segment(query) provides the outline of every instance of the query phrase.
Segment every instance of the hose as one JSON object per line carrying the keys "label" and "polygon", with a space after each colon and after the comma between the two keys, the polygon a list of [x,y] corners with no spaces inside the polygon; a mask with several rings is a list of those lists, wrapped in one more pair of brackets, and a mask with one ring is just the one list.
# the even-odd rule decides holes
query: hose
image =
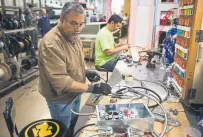
{"label": "hose", "polygon": [[87,127],[91,126],[95,126],[95,124],[89,124],[87,125],[86,125],[80,128],[74,133],[73,137],[74,137],[82,130]]}
{"label": "hose", "polygon": [[[76,115],[83,116],[96,115],[95,113],[79,113],[74,111],[73,108],[73,104],[77,98],[78,98],[83,94],[79,94],[76,98],[75,96],[75,99],[72,101],[70,106],[71,112],[75,114]],[[62,109],[64,109],[69,105],[67,105]]]}

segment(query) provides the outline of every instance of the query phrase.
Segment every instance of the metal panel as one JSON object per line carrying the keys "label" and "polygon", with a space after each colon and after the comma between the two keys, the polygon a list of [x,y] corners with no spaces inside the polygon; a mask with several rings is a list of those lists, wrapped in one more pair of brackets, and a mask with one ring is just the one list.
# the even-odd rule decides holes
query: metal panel
{"label": "metal panel", "polygon": [[[193,84],[192,88],[195,89],[195,98],[190,100],[190,103],[199,104],[203,104],[203,42],[202,42],[198,44],[199,48],[197,55],[198,53],[197,58],[197,62],[195,68],[194,75]],[[203,20],[202,18],[202,23],[201,30],[203,30]]]}
{"label": "metal panel", "polygon": [[201,61],[197,62],[195,69],[194,77],[193,82],[193,89],[196,89],[196,92],[195,99],[190,100],[190,103],[201,104],[203,104],[203,89],[202,91],[203,87],[203,60],[199,60]]}

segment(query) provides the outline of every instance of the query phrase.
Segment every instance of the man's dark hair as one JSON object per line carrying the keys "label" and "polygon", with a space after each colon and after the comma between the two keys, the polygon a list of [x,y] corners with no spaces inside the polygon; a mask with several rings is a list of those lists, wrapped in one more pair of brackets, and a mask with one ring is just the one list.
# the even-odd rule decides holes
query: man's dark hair
{"label": "man's dark hair", "polygon": [[119,15],[115,14],[114,14],[109,18],[108,23],[114,22],[115,23],[122,23],[122,19],[123,20]]}
{"label": "man's dark hair", "polygon": [[33,8],[35,6],[33,4],[29,3],[27,3],[27,4],[29,8]]}

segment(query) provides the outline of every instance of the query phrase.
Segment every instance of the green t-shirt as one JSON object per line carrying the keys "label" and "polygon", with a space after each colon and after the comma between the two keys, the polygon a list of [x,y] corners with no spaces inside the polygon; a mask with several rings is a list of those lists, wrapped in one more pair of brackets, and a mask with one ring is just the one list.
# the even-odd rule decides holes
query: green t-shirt
{"label": "green t-shirt", "polygon": [[114,38],[112,32],[111,32],[105,27],[103,27],[98,33],[96,37],[95,50],[95,65],[97,66],[101,66],[103,65],[110,60],[115,58],[115,55],[113,55],[109,56],[105,55],[104,50],[109,49],[114,49],[115,47],[115,43]]}

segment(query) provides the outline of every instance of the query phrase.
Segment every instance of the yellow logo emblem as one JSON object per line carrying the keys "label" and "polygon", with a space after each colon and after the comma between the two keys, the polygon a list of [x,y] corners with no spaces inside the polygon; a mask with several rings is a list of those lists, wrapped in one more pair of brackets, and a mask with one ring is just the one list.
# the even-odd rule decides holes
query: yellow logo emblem
{"label": "yellow logo emblem", "polygon": [[42,121],[35,123],[31,125],[26,129],[25,133],[25,137],[56,137],[58,134],[60,129],[59,125],[55,122],[51,121]]}

